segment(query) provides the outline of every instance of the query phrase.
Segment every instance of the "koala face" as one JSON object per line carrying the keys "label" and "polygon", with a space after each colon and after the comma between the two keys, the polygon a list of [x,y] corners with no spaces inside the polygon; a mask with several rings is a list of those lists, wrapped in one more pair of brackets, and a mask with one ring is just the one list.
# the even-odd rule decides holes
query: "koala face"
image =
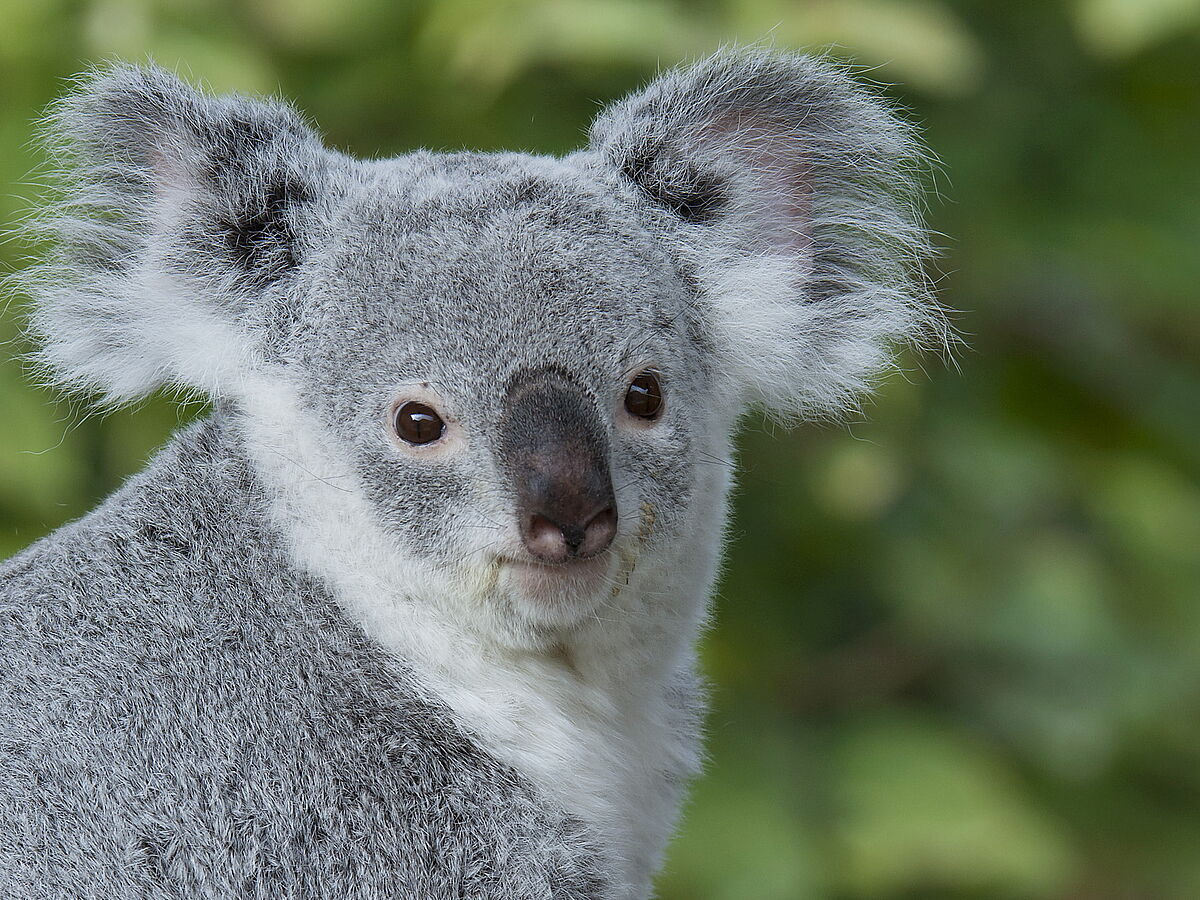
{"label": "koala face", "polygon": [[[204,96],[163,71],[121,67],[94,75],[48,117],[50,145],[68,176],[65,194],[44,218],[57,252],[22,275],[44,345],[40,360],[63,384],[126,403],[165,383],[203,392],[241,411],[268,454],[290,460],[302,442],[320,448],[322,473],[302,458],[273,487],[283,494],[328,481],[335,493],[306,507],[329,539],[370,544],[369,565],[384,571],[392,558],[407,560],[396,590],[465,598],[499,630],[555,632],[596,616],[632,582],[651,599],[699,557],[714,561],[719,548],[732,435],[741,413],[756,407],[784,420],[846,409],[888,361],[894,342],[941,332],[921,266],[929,251],[919,213],[920,148],[883,103],[826,63],[786,53],[728,53],[666,75],[598,116],[586,148],[561,159],[515,154],[415,154],[363,162],[326,149],[296,113],[282,103]],[[337,518],[338,491],[357,512]]]}
{"label": "koala face", "polygon": [[613,180],[571,162],[516,156],[416,156],[375,166],[344,202],[332,230],[338,237],[294,286],[303,297],[288,344],[287,370],[303,382],[303,402],[338,444],[336,456],[350,460],[382,526],[408,554],[438,560],[442,569],[493,582],[494,600],[540,623],[594,613],[637,548],[676,541],[690,515],[698,447],[709,446],[708,433],[726,434],[694,309],[694,291]]}

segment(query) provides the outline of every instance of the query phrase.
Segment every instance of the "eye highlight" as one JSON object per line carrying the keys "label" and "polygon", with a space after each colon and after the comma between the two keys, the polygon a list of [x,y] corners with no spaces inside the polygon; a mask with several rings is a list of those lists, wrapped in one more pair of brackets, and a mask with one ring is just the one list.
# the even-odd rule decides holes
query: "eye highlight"
{"label": "eye highlight", "polygon": [[628,387],[624,400],[625,410],[631,415],[646,420],[655,420],[659,415],[663,405],[663,396],[658,373],[652,370],[645,370],[635,376]]}
{"label": "eye highlight", "polygon": [[445,423],[435,410],[426,404],[415,401],[409,401],[398,407],[395,413],[394,426],[397,435],[406,442],[413,445],[422,445],[431,443],[439,439],[445,431]]}

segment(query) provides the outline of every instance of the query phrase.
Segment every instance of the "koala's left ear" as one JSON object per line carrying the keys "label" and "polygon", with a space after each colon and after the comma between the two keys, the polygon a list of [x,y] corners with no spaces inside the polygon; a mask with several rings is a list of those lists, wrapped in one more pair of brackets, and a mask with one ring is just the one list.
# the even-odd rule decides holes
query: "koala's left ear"
{"label": "koala's left ear", "polygon": [[47,143],[66,183],[61,198],[36,220],[54,243],[47,261],[18,275],[16,284],[34,299],[34,327],[44,346],[38,358],[57,380],[69,387],[100,394],[113,404],[138,399],[165,382],[217,395],[228,390],[253,364],[261,343],[254,334],[318,238],[328,193],[324,185],[335,158],[291,108],[281,103],[204,95],[162,69],[119,66],[92,74],[52,110],[46,121]]}
{"label": "koala's left ear", "polygon": [[881,101],[828,63],[793,54],[746,51],[721,53],[693,67],[667,73],[639,92],[603,112],[591,128],[592,148],[632,186],[685,269],[696,275],[719,355],[717,363],[738,396],[759,402],[779,416],[830,414],[848,407],[890,358],[893,343],[941,328],[923,268],[930,249],[920,215],[922,154],[913,133]]}

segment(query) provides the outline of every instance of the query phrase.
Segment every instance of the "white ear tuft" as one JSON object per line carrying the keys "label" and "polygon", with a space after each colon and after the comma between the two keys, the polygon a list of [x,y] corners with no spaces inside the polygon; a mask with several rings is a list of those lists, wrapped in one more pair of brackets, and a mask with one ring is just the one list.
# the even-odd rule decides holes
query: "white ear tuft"
{"label": "white ear tuft", "polygon": [[130,402],[167,383],[216,395],[248,369],[255,352],[253,339],[239,326],[263,293],[290,276],[305,252],[305,232],[327,155],[316,137],[292,110],[280,103],[205,96],[161,69],[119,66],[88,76],[47,114],[44,130],[47,146],[60,171],[62,193],[30,221],[29,235],[53,242],[46,261],[16,274],[11,286],[34,299],[33,329],[43,348],[35,358],[54,379],[71,389],[100,395],[109,403]]}
{"label": "white ear tuft", "polygon": [[945,335],[943,319],[932,299],[924,265],[932,251],[921,218],[923,153],[914,133],[879,99],[829,63],[793,54],[754,51],[721,53],[693,67],[670,72],[600,115],[592,129],[592,147],[644,194],[645,202],[669,219],[668,238],[681,262],[696,275],[711,313],[721,365],[738,390],[780,417],[829,415],[848,408],[891,358],[895,343]]}

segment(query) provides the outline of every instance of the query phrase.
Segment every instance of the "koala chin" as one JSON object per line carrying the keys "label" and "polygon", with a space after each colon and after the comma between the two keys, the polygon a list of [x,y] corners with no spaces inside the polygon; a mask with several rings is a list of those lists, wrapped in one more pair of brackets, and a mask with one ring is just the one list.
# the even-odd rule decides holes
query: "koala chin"
{"label": "koala chin", "polygon": [[280,101],[207,96],[160,69],[119,66],[87,75],[47,116],[46,139],[66,186],[35,221],[50,250],[13,285],[31,298],[39,364],[50,378],[107,406],[134,402],[162,386],[212,399],[212,416],[180,431],[149,465],[95,511],[27,549],[0,568],[0,833],[0,895],[9,898],[341,898],[634,900],[647,897],[699,758],[704,695],[694,659],[722,552],[738,422],[752,410],[788,422],[834,415],[852,406],[904,342],[945,336],[922,266],[930,252],[920,214],[921,146],[883,101],[828,62],[783,52],[732,50],[663,76],[598,115],[586,146],[568,156],[425,152],[363,161],[326,148],[295,110]]}

